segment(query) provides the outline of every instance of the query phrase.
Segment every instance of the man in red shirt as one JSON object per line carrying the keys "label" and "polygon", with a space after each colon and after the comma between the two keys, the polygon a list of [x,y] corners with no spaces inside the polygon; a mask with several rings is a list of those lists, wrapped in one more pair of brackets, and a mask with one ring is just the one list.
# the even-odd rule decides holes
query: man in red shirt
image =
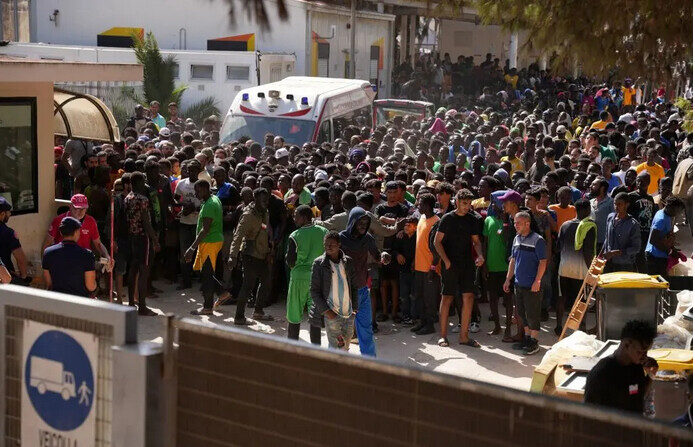
{"label": "man in red shirt", "polygon": [[49,246],[61,242],[63,238],[59,230],[60,224],[63,218],[68,217],[74,217],[82,223],[81,232],[77,245],[86,249],[90,249],[102,257],[108,259],[108,265],[112,267],[112,261],[106,248],[101,241],[96,222],[94,218],[86,213],[89,206],[87,197],[82,194],[76,194],[72,196],[69,211],[55,217],[52,221],[42,248],[42,253]]}

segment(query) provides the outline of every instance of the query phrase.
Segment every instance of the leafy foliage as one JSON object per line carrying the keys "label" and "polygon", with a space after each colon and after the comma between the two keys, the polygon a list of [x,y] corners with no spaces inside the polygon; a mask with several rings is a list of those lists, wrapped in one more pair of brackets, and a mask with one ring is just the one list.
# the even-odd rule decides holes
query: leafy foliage
{"label": "leafy foliage", "polygon": [[[264,0],[245,0],[241,2],[242,4],[242,8],[247,20],[254,19],[262,31],[267,31],[269,28],[269,17]],[[286,21],[289,16],[287,8],[284,0],[278,0],[275,2],[278,16],[281,21]],[[237,11],[235,5],[237,2],[234,0],[224,0],[228,8],[228,14],[231,24],[235,24],[237,20]]]}
{"label": "leafy foliage", "polygon": [[555,66],[571,67],[576,59],[585,74],[594,75],[640,76],[655,82],[667,82],[686,71],[687,61],[692,61],[693,1],[672,0],[596,0],[589,2],[582,0],[476,0],[473,4],[486,24],[499,24],[510,30],[527,30],[527,39],[523,44],[530,49],[536,49],[553,56]]}
{"label": "leafy foliage", "polygon": [[176,65],[176,59],[172,56],[163,57],[159,49],[158,44],[153,34],[150,32],[143,38],[133,34],[134,49],[136,56],[138,62],[143,65],[143,97],[135,98],[142,103],[149,103],[156,100],[165,109],[169,102],[175,102],[180,103],[181,97],[187,86],[183,85],[175,86],[174,78]]}
{"label": "leafy foliage", "polygon": [[192,119],[197,125],[201,126],[204,120],[212,115],[220,116],[220,111],[217,106],[218,102],[214,97],[210,96],[196,103],[192,104],[181,112],[181,116]]}
{"label": "leafy foliage", "polygon": [[685,113],[683,125],[683,128],[689,132],[693,132],[693,105],[691,101],[685,98],[681,97],[675,101],[675,105]]}

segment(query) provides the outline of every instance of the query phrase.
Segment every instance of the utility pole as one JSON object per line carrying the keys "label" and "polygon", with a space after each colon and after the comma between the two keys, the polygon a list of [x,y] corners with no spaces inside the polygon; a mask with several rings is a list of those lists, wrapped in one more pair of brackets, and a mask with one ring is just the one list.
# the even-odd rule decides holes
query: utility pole
{"label": "utility pole", "polygon": [[350,59],[349,64],[350,70],[349,77],[355,80],[356,76],[355,46],[356,31],[355,33],[356,23],[356,4],[357,0],[351,0],[350,23]]}

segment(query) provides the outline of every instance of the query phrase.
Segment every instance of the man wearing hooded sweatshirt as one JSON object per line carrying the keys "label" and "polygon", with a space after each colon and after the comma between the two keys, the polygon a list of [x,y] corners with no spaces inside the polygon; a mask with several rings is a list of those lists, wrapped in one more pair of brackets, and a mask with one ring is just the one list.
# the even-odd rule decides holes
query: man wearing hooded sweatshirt
{"label": "man wearing hooded sweatshirt", "polygon": [[354,268],[355,285],[358,295],[358,310],[355,320],[355,325],[361,353],[365,355],[377,356],[373,336],[370,294],[367,286],[368,270],[368,258],[370,253],[374,259],[381,259],[381,254],[377,248],[374,237],[368,231],[372,220],[361,207],[355,207],[349,212],[347,228],[340,233],[340,243],[342,251],[353,260]]}

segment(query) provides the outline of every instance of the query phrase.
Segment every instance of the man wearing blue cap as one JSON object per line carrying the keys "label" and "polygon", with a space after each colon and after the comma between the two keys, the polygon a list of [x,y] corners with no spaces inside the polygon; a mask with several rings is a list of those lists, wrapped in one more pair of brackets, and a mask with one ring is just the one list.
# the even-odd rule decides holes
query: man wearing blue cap
{"label": "man wearing blue cap", "polygon": [[[0,259],[12,276],[12,283],[16,284],[25,285],[32,280],[27,277],[27,258],[13,229],[7,226],[12,210],[12,206],[4,197],[0,197]],[[16,271],[12,258],[14,258],[17,264]]]}
{"label": "man wearing blue cap", "polygon": [[44,253],[42,263],[44,281],[48,289],[58,292],[80,296],[88,297],[95,292],[97,287],[94,256],[92,252],[79,246],[77,242],[81,236],[81,224],[78,219],[69,216],[62,219],[59,228],[60,233],[62,237],[62,241],[47,248]]}

